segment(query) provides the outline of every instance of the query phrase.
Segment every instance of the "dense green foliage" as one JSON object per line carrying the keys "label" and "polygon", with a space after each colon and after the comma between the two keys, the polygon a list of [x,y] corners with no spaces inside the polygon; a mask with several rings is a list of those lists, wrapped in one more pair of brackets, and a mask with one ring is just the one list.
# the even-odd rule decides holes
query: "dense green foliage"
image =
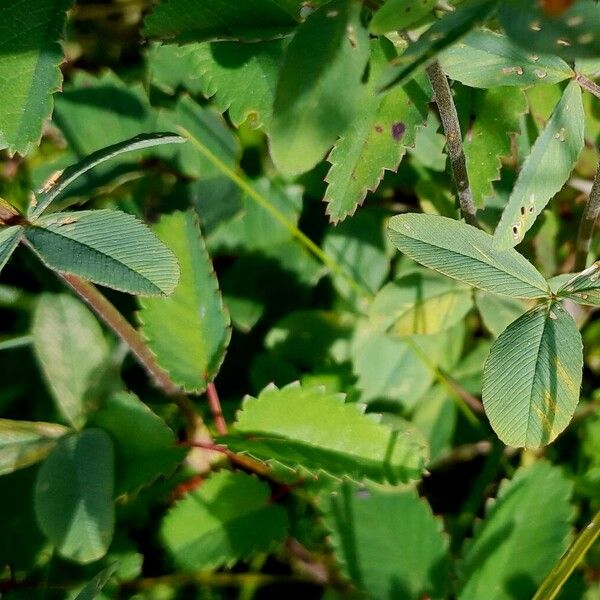
{"label": "dense green foliage", "polygon": [[0,598],[8,600],[148,600],[300,598],[398,600],[597,600],[600,596],[600,349],[600,264],[594,230],[600,210],[600,85],[600,5],[594,0],[312,0],[5,0],[0,6]]}

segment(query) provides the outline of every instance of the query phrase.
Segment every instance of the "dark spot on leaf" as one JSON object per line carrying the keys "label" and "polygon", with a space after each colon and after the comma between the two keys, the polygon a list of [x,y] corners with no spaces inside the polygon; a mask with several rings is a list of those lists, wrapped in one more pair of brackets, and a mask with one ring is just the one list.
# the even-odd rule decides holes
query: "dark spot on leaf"
{"label": "dark spot on leaf", "polygon": [[406,128],[405,124],[402,122],[397,122],[392,125],[392,135],[394,139],[394,140],[399,141],[402,137],[405,132]]}
{"label": "dark spot on leaf", "polygon": [[375,130],[377,133],[381,133],[383,132],[383,128],[379,125],[375,125]]}

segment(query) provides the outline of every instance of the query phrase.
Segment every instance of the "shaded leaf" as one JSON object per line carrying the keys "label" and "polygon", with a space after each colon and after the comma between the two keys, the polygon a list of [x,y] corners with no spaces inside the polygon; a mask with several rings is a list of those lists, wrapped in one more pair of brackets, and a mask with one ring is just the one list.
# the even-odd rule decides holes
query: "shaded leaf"
{"label": "shaded leaf", "polygon": [[154,480],[159,476],[174,470],[176,466],[185,456],[186,450],[177,446],[177,437],[162,419],[153,412],[133,394],[122,392],[111,397],[94,416],[93,425],[101,428],[109,434],[114,444],[116,461],[115,471],[115,496],[136,491],[139,487]]}
{"label": "shaded leaf", "polygon": [[432,13],[436,3],[435,0],[387,0],[383,5],[374,15],[370,23],[370,32],[376,35],[379,35],[394,31],[406,29],[427,15]]}
{"label": "shaded leaf", "polygon": [[[287,176],[299,175],[311,169],[320,161],[339,135],[343,134],[351,123],[363,94],[362,78],[369,54],[369,37],[360,20],[361,6],[350,0],[334,0],[310,15],[300,27],[287,49],[281,69],[274,105],[273,117],[270,129],[270,146],[272,158],[280,171]],[[339,92],[344,89],[344,101],[340,102]]]}
{"label": "shaded leaf", "polygon": [[534,308],[512,323],[494,343],[484,369],[482,397],[486,413],[497,435],[505,444],[516,447],[536,448],[552,442],[567,426],[571,420],[578,402],[582,377],[583,357],[581,336],[573,319],[558,303],[549,307],[544,305]]}
{"label": "shaded leaf", "polygon": [[248,42],[278,38],[291,32],[297,23],[295,13],[289,9],[289,3],[277,0],[204,0],[200,3],[195,0],[168,0],[158,5],[145,21],[145,35],[181,44],[214,40],[235,40]]}
{"label": "shaded leaf", "polygon": [[89,394],[103,373],[102,369],[108,358],[109,348],[98,321],[83,303],[68,295],[42,294],[37,303],[34,314],[32,327],[33,347],[47,384],[61,413],[76,428],[83,427],[90,412],[97,407],[98,399]]}
{"label": "shaded leaf", "polygon": [[496,8],[496,2],[492,0],[474,0],[447,14],[435,23],[415,42],[409,45],[408,49],[400,56],[394,59],[381,78],[380,85],[385,88],[406,83],[418,69],[425,67],[436,59],[438,54],[451,46],[463,37],[474,27],[486,21]]}
{"label": "shaded leaf", "polygon": [[0,419],[0,475],[4,475],[36,463],[45,458],[55,445],[58,439],[69,431],[66,427],[51,423],[19,421],[13,421],[6,419]]}
{"label": "shaded leaf", "polygon": [[520,118],[528,110],[526,97],[520,89],[497,87],[492,89],[476,93],[473,110],[475,116],[464,143],[464,149],[471,188],[476,206],[484,207],[486,198],[494,195],[493,181],[500,179],[501,157],[511,156],[511,137],[520,131]]}
{"label": "shaded leaf", "polygon": [[172,508],[162,522],[161,535],[167,549],[171,554],[179,568],[193,572],[203,569],[214,569],[224,566],[231,566],[237,561],[250,558],[254,554],[268,552],[282,542],[288,528],[287,514],[282,507],[270,502],[271,491],[268,485],[251,475],[223,471],[213,475],[199,488],[188,494]]}
{"label": "shaded leaf", "polygon": [[0,9],[0,54],[4,58],[0,62],[0,79],[3,83],[0,90],[0,148],[7,148],[10,154],[18,153],[24,155],[40,140],[44,121],[51,116],[53,106],[52,95],[61,88],[62,76],[59,66],[63,59],[63,53],[59,41],[66,19],[66,12],[72,4],[72,0],[38,0],[26,10],[21,0],[4,0]]}
{"label": "shaded leaf", "polygon": [[549,295],[549,290],[546,282],[542,276],[522,255],[511,249],[505,251],[496,249],[493,245],[493,238],[488,234],[467,224],[444,217],[434,215],[406,214],[393,217],[389,223],[389,234],[392,241],[399,250],[414,260],[425,266],[478,288],[514,297],[529,298],[541,298]]}
{"label": "shaded leaf", "polygon": [[546,55],[539,56],[532,54],[530,47],[523,49],[515,45],[506,36],[487,30],[472,31],[459,43],[446,50],[440,57],[440,62],[444,70],[449,77],[471,87],[489,88],[499,86],[516,86],[521,87],[529,85],[557,83],[573,76],[573,71],[568,64],[556,56]]}
{"label": "shaded leaf", "polygon": [[600,306],[600,261],[597,261],[580,273],[576,275],[559,276],[555,278],[561,284],[557,291],[557,295],[571,299],[581,304],[593,306]]}
{"label": "shaded leaf", "polygon": [[113,445],[108,435],[100,429],[88,429],[82,432],[65,437],[59,441],[38,472],[34,494],[36,517],[42,530],[63,557],[82,564],[92,562],[104,556],[112,539],[114,527],[114,509],[113,500],[114,468]]}
{"label": "shaded leaf", "polygon": [[[511,481],[503,483],[496,498],[488,508],[484,520],[477,525],[473,542],[468,546],[460,571],[462,588],[458,596],[459,600],[479,600],[484,597],[490,600],[529,600],[554,563],[567,548],[573,511],[569,503],[572,486],[559,469],[545,462],[537,462],[531,466],[519,469]],[[532,548],[544,550],[532,552]]]}
{"label": "shaded leaf", "polygon": [[141,308],[139,315],[143,334],[161,366],[169,373],[172,380],[188,392],[201,393],[217,374],[223,360],[230,336],[230,316],[225,312],[210,258],[206,250],[197,218],[190,212],[177,212],[163,217],[153,229],[156,234],[175,255],[180,265],[181,275],[178,286],[170,297],[140,300]]}
{"label": "shaded leaf", "polygon": [[120,155],[165,144],[176,144],[185,143],[187,139],[172,133],[156,133],[154,134],[141,134],[132,138],[94,152],[80,162],[65,169],[56,180],[37,192],[36,199],[32,204],[31,217],[35,218],[42,214],[54,199],[58,197],[69,185],[93,168]]}
{"label": "shaded leaf", "polygon": [[514,298],[505,297],[494,294],[478,291],[475,297],[476,304],[483,322],[485,326],[494,337],[498,337],[509,325],[526,312],[528,308],[524,301]]}
{"label": "shaded leaf", "polygon": [[518,178],[494,235],[494,246],[504,249],[512,247],[522,241],[526,233],[552,197],[560,190],[568,179],[583,148],[585,119],[582,101],[581,89],[577,83],[573,81],[566,88],[547,125],[536,141],[519,174]]}
{"label": "shaded leaf", "polygon": [[335,557],[343,572],[352,582],[370,598],[381,600],[395,599],[416,600],[426,597],[444,597],[448,582],[448,540],[442,530],[442,523],[435,518],[426,500],[420,499],[414,490],[392,490],[371,485],[364,491],[353,484],[346,482],[332,494],[324,497],[325,524],[331,532],[331,542],[334,547]]}
{"label": "shaded leaf", "polygon": [[19,225],[14,226],[4,227],[0,227],[0,273],[12,255],[22,238],[24,229]]}
{"label": "shaded leaf", "polygon": [[[364,415],[364,405],[346,404],[342,394],[328,394],[321,388],[304,388],[296,383],[279,389],[272,385],[264,389],[256,399],[247,396],[234,426],[234,433],[223,440],[233,451],[246,452],[262,460],[275,460],[292,467],[300,466],[310,471],[324,471],[332,475],[395,481],[420,477],[424,462],[423,450],[410,434],[395,432],[377,422],[376,415]],[[346,431],[348,435],[340,436],[339,431]]]}
{"label": "shaded leaf", "polygon": [[193,76],[197,77],[204,96],[211,99],[221,112],[228,111],[229,116],[234,125],[239,126],[248,120],[253,127],[267,126],[270,122],[280,66],[284,52],[284,43],[280,40],[253,44],[243,44],[232,42],[207,43],[190,45],[180,50],[182,57],[191,63]]}
{"label": "shaded leaf", "polygon": [[119,567],[119,563],[117,561],[96,575],[79,593],[74,600],[95,600],[104,587],[116,572]]}
{"label": "shaded leaf", "polygon": [[414,144],[417,127],[425,123],[430,92],[424,82],[416,80],[382,95],[376,88],[381,72],[389,57],[395,55],[392,44],[384,39],[372,43],[369,81],[365,98],[358,113],[347,131],[338,141],[327,159],[332,165],[326,179],[329,184],[323,200],[328,203],[326,212],[334,224],[353,213],[364,200],[368,191],[375,191],[387,170],[396,171],[405,153],[405,148]]}
{"label": "shaded leaf", "polygon": [[176,287],[179,276],[179,268],[175,256],[143,223],[131,215],[119,211],[99,210],[51,214],[40,217],[25,231],[26,239],[47,267],[60,272],[72,274],[102,285],[134,294],[153,296],[171,294]]}

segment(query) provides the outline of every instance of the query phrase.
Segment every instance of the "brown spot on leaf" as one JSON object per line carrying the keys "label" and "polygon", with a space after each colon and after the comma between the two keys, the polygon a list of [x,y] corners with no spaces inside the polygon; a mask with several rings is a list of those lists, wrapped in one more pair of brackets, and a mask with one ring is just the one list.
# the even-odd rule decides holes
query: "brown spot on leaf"
{"label": "brown spot on leaf", "polygon": [[375,125],[375,130],[377,133],[381,133],[383,132],[383,128],[379,125]]}

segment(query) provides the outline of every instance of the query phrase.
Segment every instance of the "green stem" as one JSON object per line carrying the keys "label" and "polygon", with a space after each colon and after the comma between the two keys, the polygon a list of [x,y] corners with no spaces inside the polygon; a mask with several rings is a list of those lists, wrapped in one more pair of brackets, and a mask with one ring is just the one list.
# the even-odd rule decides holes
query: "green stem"
{"label": "green stem", "polygon": [[471,191],[462,140],[462,134],[456,108],[448,80],[438,61],[434,61],[426,70],[434,95],[444,130],[447,144],[448,155],[453,176],[458,192],[460,206],[462,214],[466,222],[477,227],[478,223],[476,215],[476,209]]}
{"label": "green stem", "polygon": [[600,213],[600,164],[581,219],[576,244],[575,271],[581,271],[585,269],[587,265],[587,259],[591,245],[596,221]]}
{"label": "green stem", "polygon": [[0,340],[0,351],[10,350],[23,347],[28,346],[33,342],[32,336],[28,335],[24,335],[3,340]]}
{"label": "green stem", "polygon": [[534,596],[533,600],[552,600],[557,597],[565,583],[591,547],[600,536],[600,510],[588,525],[578,535],[567,551],[555,566],[546,578]]}
{"label": "green stem", "polygon": [[310,252],[318,259],[332,272],[336,273],[345,279],[351,288],[361,296],[371,298],[373,294],[358,282],[339,264],[316,244],[280,211],[271,204],[268,199],[261,194],[244,178],[239,175],[230,168],[196,137],[186,129],[182,127],[178,127],[179,132],[190,140],[197,150],[234,183],[249,197],[265,210],[277,221],[285,227],[290,233],[295,238]]}

